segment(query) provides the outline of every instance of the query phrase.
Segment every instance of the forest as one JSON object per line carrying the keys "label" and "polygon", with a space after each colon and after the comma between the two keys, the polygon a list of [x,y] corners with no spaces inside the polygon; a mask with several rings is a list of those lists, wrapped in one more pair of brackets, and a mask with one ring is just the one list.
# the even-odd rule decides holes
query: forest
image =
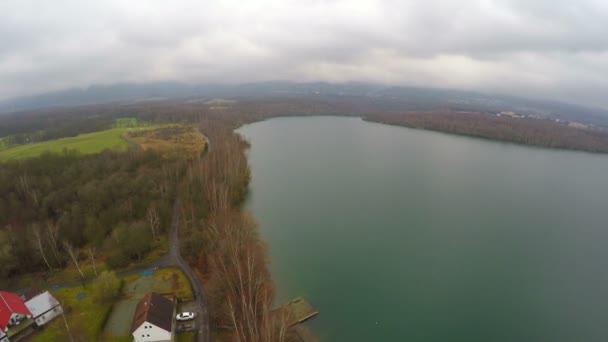
{"label": "forest", "polygon": [[0,191],[3,195],[0,199],[0,276],[5,277],[12,275],[47,269],[51,271],[64,267],[68,261],[67,250],[70,246],[76,249],[86,247],[106,256],[109,267],[124,267],[132,260],[141,259],[159,239],[168,222],[174,193],[179,161],[169,159],[152,150],[121,153],[107,152],[95,155],[84,156],[72,151],[56,154],[49,153],[17,163],[8,163],[0,165]]}

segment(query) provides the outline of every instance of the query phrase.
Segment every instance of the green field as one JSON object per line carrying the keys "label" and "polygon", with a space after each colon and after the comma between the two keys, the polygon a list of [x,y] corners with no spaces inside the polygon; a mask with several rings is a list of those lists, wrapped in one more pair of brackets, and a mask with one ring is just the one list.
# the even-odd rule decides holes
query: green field
{"label": "green field", "polygon": [[129,130],[126,128],[114,128],[114,129],[78,135],[79,136],[58,139],[44,142],[22,145],[10,148],[4,150],[0,150],[0,161],[16,160],[21,159],[35,157],[47,151],[54,152],[61,152],[66,149],[69,150],[77,150],[83,154],[91,154],[98,153],[107,149],[111,150],[124,151],[128,149],[128,143],[122,136]]}

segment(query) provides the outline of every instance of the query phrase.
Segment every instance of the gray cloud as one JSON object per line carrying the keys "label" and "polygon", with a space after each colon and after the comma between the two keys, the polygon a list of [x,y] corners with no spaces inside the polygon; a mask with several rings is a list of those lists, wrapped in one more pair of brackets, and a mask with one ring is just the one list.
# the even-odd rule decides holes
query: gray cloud
{"label": "gray cloud", "polygon": [[177,80],[196,82],[244,82],[281,79],[309,81],[371,81],[391,84],[448,87],[552,98],[608,107],[604,93],[608,86],[608,35],[604,32],[608,18],[608,2],[601,0],[494,0],[460,1],[439,0],[331,1],[204,1],[116,0],[89,2],[74,0],[37,1],[31,0],[2,0],[0,7],[0,98],[93,84],[132,81]]}

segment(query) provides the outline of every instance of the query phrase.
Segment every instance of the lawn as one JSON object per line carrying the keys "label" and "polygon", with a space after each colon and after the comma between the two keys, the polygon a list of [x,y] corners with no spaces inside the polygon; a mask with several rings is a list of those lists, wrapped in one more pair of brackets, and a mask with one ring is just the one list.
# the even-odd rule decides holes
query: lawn
{"label": "lawn", "polygon": [[181,269],[174,267],[169,267],[156,270],[152,272],[145,272],[141,274],[125,277],[125,284],[123,288],[123,293],[126,298],[134,298],[141,299],[147,292],[155,292],[161,294],[171,294],[180,299],[189,299],[193,297],[193,293],[189,282]]}
{"label": "lawn", "polygon": [[0,161],[4,161],[21,159],[35,157],[47,151],[59,153],[65,150],[77,150],[82,154],[91,154],[98,153],[104,150],[110,150],[125,151],[128,147],[128,143],[122,136],[129,130],[125,128],[115,128],[108,130],[84,134],[73,137],[63,138],[43,142],[21,145],[17,146],[0,151]]}
{"label": "lawn", "polygon": [[191,331],[187,332],[175,333],[175,341],[178,342],[190,342],[194,341],[194,332],[189,332]]}
{"label": "lawn", "polygon": [[[84,289],[81,285],[74,287],[66,287],[51,291],[62,304],[66,313],[66,318],[73,334],[78,336],[85,340],[94,341],[100,332],[111,309],[113,303],[98,303],[92,299],[91,290],[91,285]],[[62,318],[57,318],[42,328],[41,332],[32,337],[31,342],[56,341],[65,340],[66,334],[65,325]],[[79,295],[85,298],[78,299]]]}

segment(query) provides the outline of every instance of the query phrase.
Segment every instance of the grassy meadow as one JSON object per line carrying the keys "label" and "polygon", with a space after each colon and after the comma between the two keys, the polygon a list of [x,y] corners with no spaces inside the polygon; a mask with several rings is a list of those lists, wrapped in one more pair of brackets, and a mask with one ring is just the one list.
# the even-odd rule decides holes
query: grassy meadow
{"label": "grassy meadow", "polygon": [[36,143],[21,145],[6,149],[0,151],[0,161],[5,161],[29,158],[38,156],[45,152],[52,152],[59,153],[65,150],[77,150],[82,154],[91,154],[98,153],[107,149],[111,150],[124,151],[128,149],[128,143],[122,136],[129,130],[126,128],[116,128],[108,130],[78,135],[74,137],[70,137]]}

